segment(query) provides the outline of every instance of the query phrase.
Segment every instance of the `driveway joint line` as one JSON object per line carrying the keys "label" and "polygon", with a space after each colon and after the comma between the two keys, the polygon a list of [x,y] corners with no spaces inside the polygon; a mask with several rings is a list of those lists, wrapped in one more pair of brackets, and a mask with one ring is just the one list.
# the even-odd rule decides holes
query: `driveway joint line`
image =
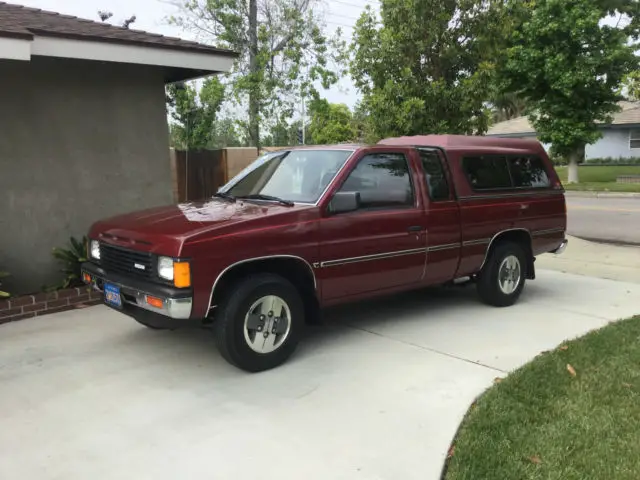
{"label": "driveway joint line", "polygon": [[392,337],[387,336],[377,332],[369,330],[368,329],[347,324],[344,324],[346,327],[365,332],[392,341],[440,355],[475,365],[501,373],[506,374],[510,372],[478,361],[474,361],[469,359],[444,352],[435,349]]}

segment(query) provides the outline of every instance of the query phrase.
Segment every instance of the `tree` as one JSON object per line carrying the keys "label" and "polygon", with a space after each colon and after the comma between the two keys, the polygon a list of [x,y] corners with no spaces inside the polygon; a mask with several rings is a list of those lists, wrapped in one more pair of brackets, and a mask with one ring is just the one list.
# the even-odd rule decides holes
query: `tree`
{"label": "tree", "polygon": [[[113,17],[113,13],[109,11],[105,10],[100,10],[99,9],[98,14],[99,17],[102,22],[106,22],[108,20]],[[132,16],[124,20],[122,24],[122,28],[129,29],[130,25],[134,23],[136,21],[136,17],[137,16],[133,15]]]}
{"label": "tree", "polygon": [[309,109],[311,120],[309,128],[313,144],[334,144],[349,141],[353,141],[357,138],[357,133],[354,127],[353,118],[352,114],[347,105],[330,103],[326,100],[317,98],[310,103]]}
{"label": "tree", "polygon": [[380,137],[376,135],[374,126],[371,119],[370,113],[367,108],[366,104],[361,101],[355,105],[353,115],[352,123],[356,133],[355,141],[367,144],[376,144],[380,139]]}
{"label": "tree", "polygon": [[511,92],[499,92],[490,100],[493,114],[492,117],[494,123],[506,121],[525,115],[527,104],[525,100],[516,94]]}
{"label": "tree", "polygon": [[105,22],[113,16],[113,13],[109,11],[104,11],[100,10],[102,11],[98,11],[98,15],[102,22]]}
{"label": "tree", "polygon": [[[598,122],[609,122],[621,98],[620,91],[621,82],[626,74],[637,68],[636,45],[632,40],[638,39],[637,14],[639,3],[635,0],[537,0],[523,25],[514,32],[499,71],[505,91],[515,93],[527,101],[530,120],[542,142],[552,144],[552,153],[570,159],[568,183],[578,182],[578,162],[583,154],[585,146],[596,141],[601,135],[597,126]],[[613,16],[628,16],[632,20],[625,26],[607,24],[606,20]],[[515,5],[521,2],[513,0]]]}
{"label": "tree", "polygon": [[123,21],[122,27],[126,29],[129,29],[130,25],[134,23],[136,20],[136,16],[134,15],[128,18]]}
{"label": "tree", "polygon": [[640,70],[634,70],[625,76],[623,82],[623,93],[629,100],[634,101],[640,101]]}
{"label": "tree", "polygon": [[367,8],[356,24],[352,49],[355,53],[351,63],[352,77],[362,96],[377,137],[434,133],[483,133],[488,127],[489,116],[485,103],[488,98],[493,66],[490,61],[502,45],[501,41],[512,22],[503,10],[503,1],[473,0],[380,0],[381,24],[371,8]]}
{"label": "tree", "polygon": [[337,57],[344,47],[339,40],[329,41],[322,32],[318,18],[314,10],[318,0],[177,0],[182,14],[169,20],[174,24],[195,32],[218,46],[229,48],[240,54],[229,80],[236,99],[248,105],[248,118],[247,131],[251,144],[259,148],[261,125],[265,119],[283,121],[293,116],[294,106],[299,103],[300,95],[310,96],[315,93],[314,82],[319,80],[325,89],[337,81],[341,73],[340,68],[331,68],[330,60]]}
{"label": "tree", "polygon": [[203,84],[199,94],[193,85],[177,84],[172,84],[167,87],[167,101],[172,119],[171,134],[175,146],[179,148],[194,149],[202,149],[209,148],[215,137],[214,123],[224,97],[224,87],[217,77],[209,77]]}

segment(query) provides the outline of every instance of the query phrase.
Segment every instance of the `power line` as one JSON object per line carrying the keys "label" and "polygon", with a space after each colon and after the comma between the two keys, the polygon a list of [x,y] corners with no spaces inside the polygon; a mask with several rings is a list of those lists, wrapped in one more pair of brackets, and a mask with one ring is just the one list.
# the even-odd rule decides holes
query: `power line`
{"label": "power line", "polygon": [[327,15],[330,15],[342,18],[343,19],[355,20],[356,21],[360,18],[346,15],[344,15],[340,13],[327,12]]}
{"label": "power line", "polygon": [[325,23],[332,25],[354,29],[354,25],[350,25],[342,23],[331,21],[325,20]]}
{"label": "power line", "polygon": [[368,5],[379,5],[379,0],[368,0],[363,3],[359,4],[354,3],[343,0],[325,0],[329,3],[336,3],[348,6],[363,8],[367,6]]}

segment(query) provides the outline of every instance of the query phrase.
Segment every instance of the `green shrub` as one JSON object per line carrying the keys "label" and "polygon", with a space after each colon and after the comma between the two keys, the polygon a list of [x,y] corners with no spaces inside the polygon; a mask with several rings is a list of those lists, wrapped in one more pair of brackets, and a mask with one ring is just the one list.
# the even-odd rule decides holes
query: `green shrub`
{"label": "green shrub", "polygon": [[88,257],[87,245],[88,241],[85,236],[80,241],[71,236],[69,244],[69,248],[54,248],[52,254],[64,267],[60,271],[66,275],[63,281],[57,288],[61,289],[82,286],[83,284],[81,277],[81,264],[87,261]]}
{"label": "green shrub", "polygon": [[[0,298],[6,298],[10,297],[10,293],[0,290]],[[8,272],[0,271],[0,279],[10,276],[10,274]],[[2,282],[0,282],[0,286],[2,286]]]}
{"label": "green shrub", "polygon": [[591,158],[585,161],[585,165],[618,165],[622,166],[627,165],[640,165],[640,157],[627,158],[623,158],[619,157],[618,158],[610,157],[606,157],[602,158]]}

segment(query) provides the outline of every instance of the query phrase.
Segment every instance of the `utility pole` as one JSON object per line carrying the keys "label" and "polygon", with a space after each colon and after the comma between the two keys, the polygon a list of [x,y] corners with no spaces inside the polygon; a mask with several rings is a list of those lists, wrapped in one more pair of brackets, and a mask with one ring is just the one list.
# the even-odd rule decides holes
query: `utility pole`
{"label": "utility pole", "polygon": [[305,98],[301,87],[302,112],[302,144],[305,145],[306,143],[306,115],[305,102]]}

